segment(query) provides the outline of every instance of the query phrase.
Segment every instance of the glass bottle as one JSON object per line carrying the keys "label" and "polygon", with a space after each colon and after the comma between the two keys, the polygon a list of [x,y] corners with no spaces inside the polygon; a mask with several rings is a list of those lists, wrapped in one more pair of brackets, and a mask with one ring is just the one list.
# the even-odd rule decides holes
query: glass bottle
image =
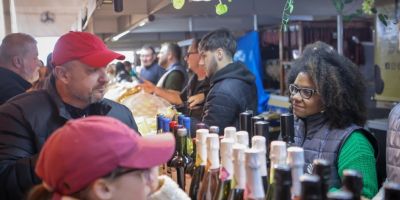
{"label": "glass bottle", "polygon": [[321,191],[320,180],[319,176],[315,175],[305,174],[303,175],[302,175],[300,179],[301,183],[301,200],[321,200],[322,198]]}
{"label": "glass bottle", "polygon": [[206,172],[201,183],[200,189],[198,192],[198,200],[210,200],[215,194],[216,193],[219,180],[219,135],[215,133],[211,133],[207,136],[206,140],[207,150],[207,163]]}
{"label": "glass bottle", "polygon": [[231,186],[233,174],[232,151],[233,150],[234,140],[230,138],[223,138],[220,143],[221,148],[220,149],[221,165],[219,175],[219,179],[220,179],[217,192],[212,199],[217,200],[227,200],[229,193],[231,189]]}
{"label": "glass bottle", "polygon": [[246,110],[246,111],[239,114],[239,130],[241,131],[245,131],[247,132],[249,137],[248,140],[249,141],[252,136],[253,136],[251,130],[252,130],[251,125],[252,125],[251,120],[251,119],[253,116],[253,111],[249,110]]}
{"label": "glass bottle", "polygon": [[301,194],[301,188],[300,177],[303,175],[305,162],[304,157],[304,152],[303,148],[299,147],[296,147],[292,146],[287,149],[287,155],[288,153],[287,162],[290,167],[291,167],[292,181],[292,186],[291,191],[292,199],[299,199]]}
{"label": "glass bottle", "polygon": [[161,114],[157,114],[156,118],[157,128],[156,133],[159,134],[163,132],[163,120],[164,116]]}
{"label": "glass bottle", "polygon": [[252,139],[252,149],[258,150],[260,153],[259,152],[260,169],[260,173],[262,178],[262,182],[265,195],[267,192],[268,185],[267,170],[267,163],[266,159],[267,155],[266,148],[266,140],[264,136],[255,135]]}
{"label": "glass bottle", "polygon": [[235,133],[236,137],[236,142],[239,144],[244,145],[247,149],[249,146],[249,139],[248,132],[246,131],[239,131]]}
{"label": "glass bottle", "polygon": [[274,177],[275,187],[274,189],[273,200],[291,200],[291,187],[292,183],[291,170],[289,166],[287,165],[275,165],[275,167],[274,172],[275,170]]}
{"label": "glass bottle", "polygon": [[259,121],[264,121],[264,118],[259,116],[253,116],[251,119],[251,127],[250,125],[251,130],[249,131],[253,134],[251,134],[252,136],[256,135],[255,130],[255,123]]}
{"label": "glass bottle", "polygon": [[346,191],[338,190],[339,191],[329,192],[328,191],[327,198],[329,200],[352,200],[353,198],[353,197],[352,193]]}
{"label": "glass bottle", "polygon": [[259,159],[260,151],[258,150],[252,149],[249,149],[245,150],[246,182],[245,194],[247,195],[245,199],[258,200],[262,200],[265,198],[265,194],[263,186],[260,172],[260,168],[261,164]]}
{"label": "glass bottle", "polygon": [[343,190],[347,191],[352,193],[353,197],[353,200],[358,200],[361,198],[361,194],[363,186],[362,177],[361,173],[355,170],[347,169],[348,170],[343,170],[343,176],[342,180]]}
{"label": "glass bottle", "polygon": [[244,193],[246,181],[245,162],[245,156],[244,154],[246,147],[240,144],[235,144],[233,147],[233,170],[234,170],[232,183],[233,181],[233,188],[230,192],[229,196],[228,197],[229,200],[243,200],[244,198]]}
{"label": "glass bottle", "polygon": [[286,163],[287,152],[286,151],[286,142],[280,141],[272,141],[271,144],[270,154],[269,157],[271,161],[269,177],[268,192],[267,190],[266,200],[272,200],[273,195],[274,191],[274,166],[277,165],[282,165]]}
{"label": "glass bottle", "polygon": [[203,178],[207,162],[207,153],[206,138],[209,133],[209,129],[199,129],[197,130],[196,131],[196,160],[189,191],[189,196],[192,200],[196,200],[197,199],[197,195],[200,188],[201,182]]}
{"label": "glass bottle", "polygon": [[294,115],[290,113],[282,113],[280,119],[281,134],[282,140],[286,142],[288,146],[291,146],[294,142]]}
{"label": "glass bottle", "polygon": [[177,182],[180,187],[184,190],[185,190],[185,171],[186,167],[190,165],[191,161],[192,163],[193,161],[189,156],[185,154],[186,148],[187,129],[185,128],[179,128],[177,131],[178,141],[177,145],[177,149],[178,153],[174,156],[171,162],[172,167],[174,167],[176,171]]}
{"label": "glass bottle", "polygon": [[400,183],[388,182],[384,184],[384,199],[387,200],[399,200],[400,198]]}
{"label": "glass bottle", "polygon": [[327,160],[321,159],[315,159],[313,162],[313,174],[319,176],[320,180],[322,199],[322,200],[326,200],[327,198],[326,194],[327,195],[329,188],[329,181],[331,172],[331,168],[329,163]]}

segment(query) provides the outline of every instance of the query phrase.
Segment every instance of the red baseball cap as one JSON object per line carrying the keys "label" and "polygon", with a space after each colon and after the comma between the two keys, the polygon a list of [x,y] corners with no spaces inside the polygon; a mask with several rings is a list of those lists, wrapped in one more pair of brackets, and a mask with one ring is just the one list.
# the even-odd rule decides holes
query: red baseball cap
{"label": "red baseball cap", "polygon": [[81,190],[97,179],[103,177],[119,167],[130,169],[147,169],[159,165],[166,162],[171,158],[175,148],[175,140],[172,134],[164,134],[142,137],[136,132],[118,120],[110,117],[100,116],[92,116],[90,117],[73,120],[68,121],[65,125],[54,132],[45,143],[40,153],[35,170],[37,174],[43,181],[47,189],[59,195],[69,195]]}
{"label": "red baseball cap", "polygon": [[125,56],[110,50],[107,47],[102,40],[96,36],[90,33],[84,32],[74,32],[72,31],[66,34],[65,34],[59,38],[55,45],[52,56],[52,62],[56,67],[72,60],[78,60],[90,66],[95,68],[99,68],[107,66],[112,60],[117,59],[121,60],[125,59]]}

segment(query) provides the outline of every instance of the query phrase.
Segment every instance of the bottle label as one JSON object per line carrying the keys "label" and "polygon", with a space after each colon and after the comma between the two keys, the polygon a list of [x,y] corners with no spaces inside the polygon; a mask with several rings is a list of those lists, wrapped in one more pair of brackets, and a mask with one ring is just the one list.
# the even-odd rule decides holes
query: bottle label
{"label": "bottle label", "polygon": [[196,154],[196,159],[195,166],[200,166],[201,164],[202,162],[203,164],[203,160],[199,154]]}
{"label": "bottle label", "polygon": [[220,179],[222,182],[227,180],[230,175],[230,173],[226,169],[225,167],[221,167],[220,170]]}

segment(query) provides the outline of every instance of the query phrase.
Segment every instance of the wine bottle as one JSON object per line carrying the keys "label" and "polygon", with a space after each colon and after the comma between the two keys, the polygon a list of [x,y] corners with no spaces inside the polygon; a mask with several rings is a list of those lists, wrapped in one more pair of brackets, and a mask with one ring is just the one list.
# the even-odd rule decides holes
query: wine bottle
{"label": "wine bottle", "polygon": [[329,200],[352,200],[353,198],[353,197],[352,193],[346,191],[338,190],[339,191],[329,192],[328,191],[327,198]]}
{"label": "wine bottle", "polygon": [[180,114],[177,115],[177,121],[179,125],[184,125],[184,119],[185,115],[180,113]]}
{"label": "wine bottle", "polygon": [[292,146],[287,149],[287,153],[288,155],[287,160],[288,164],[291,168],[292,180],[292,186],[291,191],[292,199],[299,199],[301,194],[301,187],[300,178],[303,174],[305,161],[304,158],[304,152],[303,148],[297,147]]}
{"label": "wine bottle", "polygon": [[203,178],[206,166],[207,157],[207,153],[206,138],[209,133],[209,129],[199,129],[197,130],[196,131],[196,158],[195,167],[192,175],[192,179],[189,191],[189,196],[192,200],[196,200],[197,199],[197,195],[201,184],[201,181]]}
{"label": "wine bottle", "polygon": [[326,200],[327,198],[326,194],[327,195],[329,188],[329,182],[331,171],[330,163],[326,160],[322,159],[315,159],[313,162],[313,174],[319,176],[321,188],[322,200]]}
{"label": "wine bottle", "polygon": [[266,158],[267,154],[266,149],[266,140],[264,136],[255,135],[252,139],[252,148],[259,151],[260,171],[261,176],[262,178],[262,182],[265,195],[267,192],[268,185],[267,172],[267,163]]}
{"label": "wine bottle", "polygon": [[246,131],[239,131],[234,135],[236,135],[236,139],[237,143],[243,145],[247,148],[249,147],[249,141],[248,132]]}
{"label": "wine bottle", "polygon": [[239,118],[239,130],[242,131],[246,131],[248,134],[248,140],[246,141],[249,141],[252,137],[253,136],[251,130],[251,119],[253,116],[253,111],[249,110],[245,110],[247,111],[240,113]]}
{"label": "wine bottle", "polygon": [[348,170],[343,170],[343,178],[342,182],[343,186],[343,190],[347,191],[352,193],[353,197],[353,200],[360,200],[361,196],[362,189],[363,187],[362,176],[358,171],[354,170],[346,169]]}
{"label": "wine bottle", "polygon": [[259,150],[251,149],[247,149],[246,151],[245,149],[246,177],[246,185],[245,189],[246,199],[257,200],[263,200],[265,196],[265,194],[263,186],[260,172],[260,168],[261,164],[259,158],[260,152]]}
{"label": "wine bottle", "polygon": [[275,167],[274,172],[275,170],[274,179],[275,185],[273,197],[273,200],[291,200],[291,187],[292,183],[291,170],[289,166],[287,165],[275,165]]}
{"label": "wine bottle", "polygon": [[161,114],[157,114],[156,118],[157,128],[156,133],[159,134],[163,132],[163,117],[165,117]]}
{"label": "wine bottle", "polygon": [[252,136],[256,135],[255,132],[255,123],[259,121],[264,121],[264,118],[259,116],[253,116],[251,119],[251,124],[250,128],[252,129],[249,131],[253,134],[251,134]]}
{"label": "wine bottle", "polygon": [[233,176],[233,188],[230,192],[229,196],[228,197],[229,200],[243,200],[244,198],[244,192],[246,181],[245,162],[245,158],[244,154],[245,150],[246,149],[244,145],[239,144],[235,144],[233,147],[233,167],[234,171]]}
{"label": "wine bottle", "polygon": [[291,146],[294,142],[294,118],[293,114],[289,113],[283,113],[280,118],[281,128],[281,134],[282,140],[286,142],[288,146]]}
{"label": "wine bottle", "polygon": [[272,141],[271,144],[270,154],[269,156],[271,161],[269,177],[268,192],[267,190],[266,200],[272,200],[273,195],[274,191],[274,166],[277,165],[284,165],[286,162],[287,153],[286,150],[286,142],[280,141]]}
{"label": "wine bottle", "polygon": [[201,183],[200,189],[198,193],[198,200],[210,200],[215,194],[216,193],[219,180],[219,135],[214,133],[210,133],[207,137],[206,139],[207,151],[207,163],[206,172]]}
{"label": "wine bottle", "polygon": [[211,132],[209,133],[214,133],[219,135],[219,133],[220,131],[218,126],[210,126],[209,131]]}
{"label": "wine bottle", "polygon": [[169,124],[171,120],[169,118],[165,117],[161,120],[163,121],[163,128],[162,126],[163,131],[161,132],[166,133],[172,132],[171,131],[169,125]]}
{"label": "wine bottle", "polygon": [[387,200],[399,200],[400,198],[400,183],[388,182],[384,184],[384,199]]}
{"label": "wine bottle", "polygon": [[236,136],[235,138],[236,128],[234,127],[226,127],[224,130],[224,138],[230,138],[234,140],[235,143],[236,141]]}
{"label": "wine bottle", "polygon": [[[190,158],[194,161],[195,159],[195,144],[193,144],[192,136],[191,131],[191,118],[189,117],[184,117],[186,116],[182,117],[183,126],[185,127],[187,131],[186,144],[186,148],[185,155],[190,156]],[[194,163],[195,162],[191,162],[189,166],[187,166],[186,171],[187,174],[192,174],[193,172],[194,167]]]}
{"label": "wine bottle", "polygon": [[177,130],[178,141],[177,146],[177,148],[178,152],[176,156],[174,156],[171,162],[172,168],[173,166],[176,170],[177,182],[179,186],[179,187],[185,190],[185,169],[193,160],[187,155],[185,155],[186,145],[187,129],[185,128],[181,128]]}
{"label": "wine bottle", "polygon": [[301,183],[301,200],[321,200],[322,198],[321,191],[320,180],[319,176],[315,175],[305,174],[303,175],[302,175],[300,179]]}
{"label": "wine bottle", "polygon": [[234,140],[230,138],[223,138],[221,141],[220,155],[221,159],[221,165],[219,175],[219,182],[218,189],[216,193],[213,198],[215,200],[227,200],[229,193],[231,189],[231,185],[233,174],[232,152],[233,150]]}
{"label": "wine bottle", "polygon": [[272,140],[271,139],[269,132],[269,122],[265,121],[257,121],[254,125],[254,134],[260,136],[264,136],[266,144],[266,159],[267,169],[269,165],[269,160],[268,156],[270,151],[270,144]]}

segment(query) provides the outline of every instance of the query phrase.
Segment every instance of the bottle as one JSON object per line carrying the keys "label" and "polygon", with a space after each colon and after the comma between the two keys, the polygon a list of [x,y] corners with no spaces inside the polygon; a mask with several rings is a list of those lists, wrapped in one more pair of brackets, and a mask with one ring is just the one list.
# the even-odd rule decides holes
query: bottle
{"label": "bottle", "polygon": [[268,156],[270,151],[269,151],[271,140],[269,132],[269,122],[265,121],[257,121],[254,125],[254,135],[263,136],[264,136],[266,145],[266,160],[267,168],[269,165],[269,160]]}
{"label": "bottle", "polygon": [[280,118],[281,128],[281,134],[282,140],[286,142],[288,146],[291,146],[294,142],[294,118],[293,114],[289,113],[283,113]]}
{"label": "bottle", "polygon": [[[186,144],[186,150],[184,153],[189,156],[190,156],[193,161],[195,160],[195,146],[193,143],[191,131],[191,119],[192,118],[183,116],[182,119],[182,124],[187,131]],[[193,174],[194,162],[191,162],[189,166],[187,166],[186,171],[187,174]],[[181,116],[180,114],[178,117],[178,119],[180,115]]]}
{"label": "bottle", "polygon": [[249,141],[252,136],[253,136],[251,130],[252,130],[251,125],[251,119],[253,116],[253,111],[249,110],[245,110],[247,111],[240,113],[239,118],[239,130],[241,131],[245,131],[247,132],[249,137],[248,140]]}
{"label": "bottle", "polygon": [[270,154],[269,156],[271,161],[269,177],[268,192],[267,190],[266,200],[271,200],[273,196],[274,190],[274,178],[273,180],[274,174],[274,166],[277,165],[284,165],[286,162],[287,153],[286,150],[286,142],[280,141],[272,141],[271,144]]}
{"label": "bottle", "polygon": [[275,186],[272,200],[291,200],[291,187],[292,183],[291,170],[289,166],[287,165],[275,165],[275,167],[274,172],[275,170],[274,178]]}
{"label": "bottle", "polygon": [[234,140],[230,138],[223,138],[221,141],[220,146],[221,146],[220,150],[221,164],[219,175],[219,181],[218,190],[213,199],[216,200],[227,200],[228,198],[229,193],[231,189],[231,185],[233,176],[232,152],[234,143]]}
{"label": "bottle", "polygon": [[361,196],[362,189],[363,187],[362,176],[358,171],[354,170],[346,169],[348,170],[343,170],[343,181],[342,179],[343,190],[347,191],[352,193],[353,197],[353,200],[360,200]]}
{"label": "bottle", "polygon": [[299,199],[301,194],[301,188],[300,177],[304,174],[303,172],[305,163],[304,156],[304,152],[303,148],[299,147],[296,147],[292,146],[294,147],[289,147],[287,150],[288,157],[287,158],[287,162],[291,169],[292,181],[292,186],[291,191],[292,199]]}
{"label": "bottle", "polygon": [[301,192],[301,200],[320,200],[322,199],[320,183],[320,178],[316,175],[305,174],[300,177],[302,191]]}
{"label": "bottle", "polygon": [[177,180],[178,185],[184,190],[185,190],[185,170],[188,165],[194,161],[189,156],[185,154],[186,146],[187,129],[185,128],[179,128],[177,132],[178,139],[177,148],[178,152],[176,156],[174,156],[171,162],[172,168],[173,166],[176,170]]}
{"label": "bottle", "polygon": [[313,174],[319,176],[321,184],[320,183],[321,187],[322,200],[326,200],[327,198],[326,194],[327,195],[329,188],[329,182],[331,171],[330,164],[327,160],[321,159],[315,159],[313,162]]}
{"label": "bottle", "polygon": [[252,149],[258,150],[260,153],[259,152],[260,169],[260,173],[262,178],[262,182],[265,195],[267,192],[268,185],[267,170],[267,163],[266,159],[267,155],[266,148],[266,140],[264,136],[263,136],[256,135],[252,137]]}
{"label": "bottle", "polygon": [[189,191],[189,196],[192,200],[196,200],[197,198],[198,191],[200,187],[201,183],[201,181],[203,178],[206,166],[207,157],[206,138],[209,133],[209,129],[199,129],[197,130],[196,131],[196,159],[195,166],[193,171],[192,178]]}
{"label": "bottle", "polygon": [[200,190],[199,188],[198,195],[198,200],[209,200],[216,194],[219,178],[219,135],[214,133],[210,133],[207,137],[206,139],[207,151],[207,163],[206,172],[201,183]]}
{"label": "bottle", "polygon": [[159,134],[163,132],[163,117],[165,117],[161,114],[157,114],[156,118],[157,128],[156,133]]}
{"label": "bottle", "polygon": [[233,171],[234,169],[233,178],[233,188],[230,192],[229,196],[228,197],[229,200],[243,200],[244,198],[244,193],[246,181],[245,162],[245,156],[244,154],[246,147],[240,144],[235,144],[233,147]]}
{"label": "bottle", "polygon": [[172,132],[171,131],[169,125],[169,124],[171,120],[169,118],[165,117],[163,119],[162,117],[163,124],[163,128],[162,126],[163,131],[161,132],[166,133]]}
{"label": "bottle", "polygon": [[340,190],[332,192],[328,192],[327,197],[328,200],[352,200],[353,198],[353,197],[352,193]]}
{"label": "bottle", "polygon": [[400,183],[388,182],[384,184],[384,199],[387,200],[399,200],[400,198]]}
{"label": "bottle", "polygon": [[205,123],[199,122],[201,123],[197,123],[196,126],[196,130],[201,129],[207,129],[207,125]]}
{"label": "bottle", "polygon": [[177,121],[179,125],[184,125],[184,120],[183,122],[185,115],[181,113],[177,115]]}
{"label": "bottle", "polygon": [[214,133],[219,135],[219,133],[220,131],[218,126],[210,126],[209,131],[211,132],[209,133]]}
{"label": "bottle", "polygon": [[235,143],[236,141],[236,136],[235,138],[236,131],[236,127],[226,127],[224,130],[224,138],[230,138],[234,140]]}
{"label": "bottle", "polygon": [[253,149],[248,149],[246,150],[245,150],[246,182],[245,194],[247,195],[246,199],[257,200],[263,200],[265,196],[265,194],[263,186],[260,172],[260,168],[261,164],[259,159],[260,151]]}
{"label": "bottle", "polygon": [[251,124],[250,128],[251,128],[250,132],[253,134],[250,134],[254,136],[255,134],[256,136],[255,131],[255,123],[259,121],[264,121],[264,118],[259,116],[253,116],[251,119]]}
{"label": "bottle", "polygon": [[236,140],[238,144],[242,144],[243,145],[247,148],[249,147],[249,141],[248,132],[246,131],[239,131],[235,133],[236,137]]}

